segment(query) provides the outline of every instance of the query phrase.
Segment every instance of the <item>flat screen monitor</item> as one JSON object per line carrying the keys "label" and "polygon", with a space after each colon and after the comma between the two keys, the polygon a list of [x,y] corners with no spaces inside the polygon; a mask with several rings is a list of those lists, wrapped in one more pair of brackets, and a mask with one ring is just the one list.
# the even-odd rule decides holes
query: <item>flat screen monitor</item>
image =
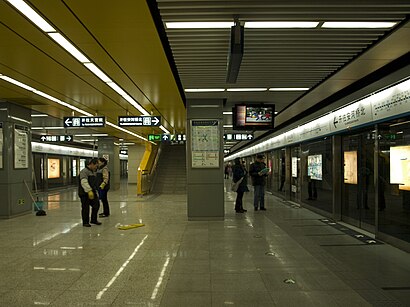
{"label": "flat screen monitor", "polygon": [[275,105],[271,104],[237,104],[233,109],[233,125],[234,130],[268,130],[273,129],[274,125],[274,121]]}

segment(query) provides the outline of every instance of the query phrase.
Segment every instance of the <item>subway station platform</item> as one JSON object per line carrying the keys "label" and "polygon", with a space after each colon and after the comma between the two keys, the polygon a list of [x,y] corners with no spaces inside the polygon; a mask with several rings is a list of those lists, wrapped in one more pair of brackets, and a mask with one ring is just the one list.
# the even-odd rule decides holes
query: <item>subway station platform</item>
{"label": "subway station platform", "polygon": [[[186,219],[186,195],[152,195],[141,197],[135,196],[135,186],[125,184],[120,190],[108,192],[112,216],[100,219],[103,225],[86,228],[81,225],[80,202],[74,188],[45,195],[47,216],[27,215],[7,220],[0,220],[0,306],[31,306],[38,305],[63,306],[279,306],[408,306],[410,299],[410,258],[408,253],[350,230],[308,210],[266,194],[266,211],[254,211],[252,205],[252,192],[246,193],[244,198],[247,214],[234,213],[235,192],[225,192],[225,221],[191,222]],[[127,230],[117,230],[118,225],[145,223],[144,227]],[[228,188],[230,180],[224,180]]]}

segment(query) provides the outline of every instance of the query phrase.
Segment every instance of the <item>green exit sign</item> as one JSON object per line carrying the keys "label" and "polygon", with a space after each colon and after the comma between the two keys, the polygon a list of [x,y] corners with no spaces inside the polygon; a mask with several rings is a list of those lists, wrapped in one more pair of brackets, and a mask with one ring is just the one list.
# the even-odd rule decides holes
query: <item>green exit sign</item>
{"label": "green exit sign", "polygon": [[150,141],[159,142],[161,141],[161,135],[159,134],[149,134],[148,136],[148,140]]}

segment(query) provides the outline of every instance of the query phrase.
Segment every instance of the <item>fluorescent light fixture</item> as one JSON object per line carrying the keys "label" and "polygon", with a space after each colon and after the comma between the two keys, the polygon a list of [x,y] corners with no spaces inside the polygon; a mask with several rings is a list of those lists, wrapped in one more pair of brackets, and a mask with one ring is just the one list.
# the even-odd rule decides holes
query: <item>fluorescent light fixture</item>
{"label": "fluorescent light fixture", "polygon": [[98,142],[98,139],[81,139],[83,140],[78,140],[81,142]]}
{"label": "fluorescent light fixture", "polygon": [[315,28],[320,23],[318,22],[291,22],[271,21],[267,21],[265,22],[245,22],[244,27],[247,28]]}
{"label": "fluorescent light fixture", "polygon": [[309,90],[309,88],[269,88],[269,91],[304,91]]}
{"label": "fluorescent light fixture", "polygon": [[46,114],[31,114],[31,117],[48,117],[48,115]]}
{"label": "fluorescent light fixture", "polygon": [[390,28],[397,24],[395,23],[397,22],[324,22],[322,26],[322,28],[354,28],[358,29],[367,28]]}
{"label": "fluorescent light fixture", "polygon": [[234,27],[234,22],[167,22],[165,26],[169,29],[202,29],[221,28],[225,28],[230,29],[233,25]]}
{"label": "fluorescent light fixture", "polygon": [[54,40],[62,47],[79,61],[82,63],[85,63],[90,62],[81,52],[64,37],[59,33],[54,32],[56,33],[48,33],[50,37]]}
{"label": "fluorescent light fixture", "polygon": [[1,79],[8,82],[20,87],[21,87],[27,90],[31,91],[35,91],[35,89],[27,85],[9,77],[4,75],[1,75],[0,78]]}
{"label": "fluorescent light fixture", "polygon": [[101,133],[99,134],[91,134],[91,136],[96,137],[106,137],[109,135],[105,133]]}
{"label": "fluorescent light fixture", "polygon": [[127,146],[135,145],[135,143],[131,142],[127,142],[129,143],[123,143],[123,145],[129,145]]}
{"label": "fluorescent light fixture", "polygon": [[224,89],[219,88],[211,89],[213,88],[209,88],[207,89],[185,89],[185,92],[223,92],[226,90]]}
{"label": "fluorescent light fixture", "polygon": [[9,118],[19,121],[26,123],[30,125],[33,123],[30,121],[28,121],[19,117],[11,116],[9,114],[8,118]]}
{"label": "fluorescent light fixture", "polygon": [[32,127],[31,130],[62,130],[67,128],[64,127],[58,127],[54,126],[52,127]]}
{"label": "fluorescent light fixture", "polygon": [[113,82],[107,82],[107,85],[111,87],[114,91],[123,97],[127,95],[127,93],[115,83]]}
{"label": "fluorescent light fixture", "polygon": [[170,133],[162,124],[159,128],[167,134],[171,134]]}
{"label": "fluorescent light fixture", "polygon": [[77,134],[73,136],[78,137],[104,137],[109,135],[105,133],[98,134],[98,133],[96,134]]}
{"label": "fluorescent light fixture", "polygon": [[233,125],[223,125],[223,128],[233,128]]}
{"label": "fluorescent light fixture", "polygon": [[278,111],[275,111],[274,113],[275,115],[278,114]]}
{"label": "fluorescent light fixture", "polygon": [[139,135],[128,130],[118,126],[108,121],[106,121],[106,124],[119,130],[134,136],[141,139],[145,141],[149,141],[147,139]]}
{"label": "fluorescent light fixture", "polygon": [[90,63],[84,63],[85,66],[99,78],[104,82],[109,83],[107,82],[112,82],[110,78],[95,65],[96,64]]}
{"label": "fluorescent light fixture", "polygon": [[268,89],[266,88],[228,88],[227,91],[230,92],[240,92],[261,91],[265,91]]}
{"label": "fluorescent light fixture", "polygon": [[150,113],[148,112],[140,105],[130,96],[127,94],[121,97],[123,97],[123,98],[137,109],[142,113],[142,115],[150,116]]}
{"label": "fluorescent light fixture", "polygon": [[[98,151],[95,151],[91,150],[65,146],[35,142],[31,142],[32,146],[32,151],[35,152],[50,153],[54,153],[71,156],[96,157],[98,156]],[[78,225],[78,223],[74,225]]]}
{"label": "fluorescent light fixture", "polygon": [[56,30],[43,18],[28,5],[22,0],[6,0],[12,5],[31,21],[44,32],[55,32]]}
{"label": "fluorescent light fixture", "polygon": [[231,115],[234,113],[231,111],[225,111],[224,110],[223,115]]}

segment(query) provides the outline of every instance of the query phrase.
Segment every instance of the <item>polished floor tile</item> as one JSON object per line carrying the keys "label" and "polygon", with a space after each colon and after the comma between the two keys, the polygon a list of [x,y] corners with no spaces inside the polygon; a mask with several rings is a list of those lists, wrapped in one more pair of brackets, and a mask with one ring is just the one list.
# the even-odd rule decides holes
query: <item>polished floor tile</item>
{"label": "polished floor tile", "polygon": [[[135,187],[124,184],[119,191],[109,191],[112,216],[100,219],[103,224],[89,228],[81,227],[80,204],[75,188],[45,195],[43,199],[48,199],[47,216],[41,218],[31,214],[8,220],[0,220],[0,306],[32,306],[37,305],[66,306],[231,306],[405,306],[410,299],[410,261],[408,254],[386,244],[368,247],[335,245],[357,243],[356,239],[320,222],[321,216],[304,208],[296,209],[272,195],[266,194],[266,212],[249,210],[246,214],[236,214],[233,209],[235,193],[225,192],[225,219],[221,221],[188,221],[186,195],[151,195],[140,197],[135,196]],[[118,231],[117,226],[144,222],[144,227]],[[244,194],[245,207],[252,210],[252,192]]]}

